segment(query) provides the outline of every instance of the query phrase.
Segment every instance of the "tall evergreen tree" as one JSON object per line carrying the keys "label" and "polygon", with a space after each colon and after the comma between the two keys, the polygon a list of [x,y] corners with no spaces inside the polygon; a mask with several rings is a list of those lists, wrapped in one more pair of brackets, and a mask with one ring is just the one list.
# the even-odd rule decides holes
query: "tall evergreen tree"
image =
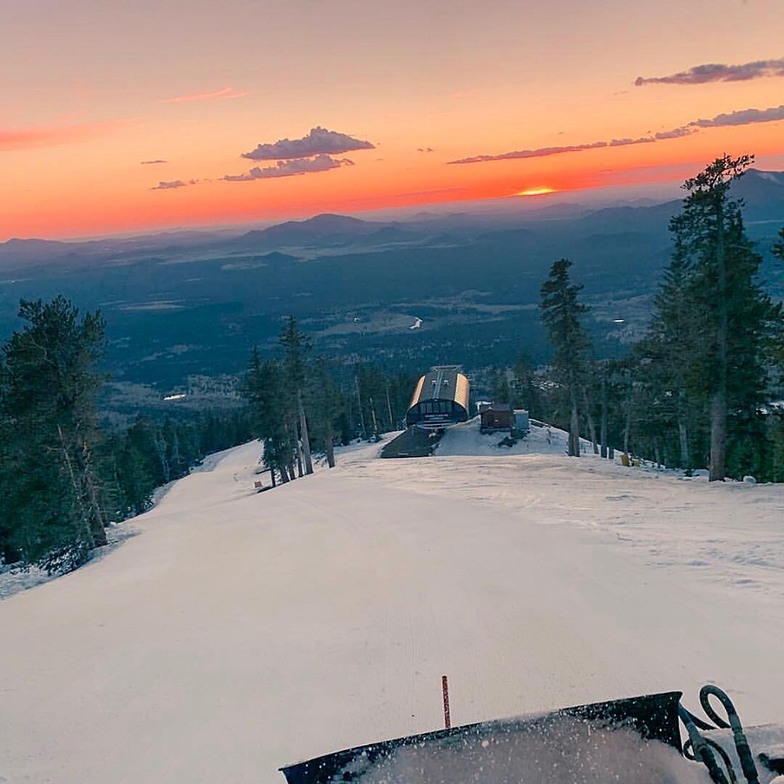
{"label": "tall evergreen tree", "polygon": [[276,486],[276,472],[282,483],[288,482],[293,477],[291,440],[286,415],[285,395],[286,391],[284,372],[279,363],[273,359],[264,361],[254,347],[242,387],[242,393],[250,405],[252,413],[252,434],[262,441],[263,447],[262,461],[264,465],[270,472],[272,485]]}
{"label": "tall evergreen tree", "polygon": [[689,191],[681,213],[670,222],[676,249],[674,260],[680,265],[681,279],[677,286],[677,296],[685,298],[685,310],[682,304],[678,309],[687,324],[678,326],[666,308],[659,307],[659,315],[670,321],[666,328],[671,340],[666,344],[682,361],[688,358],[690,379],[680,379],[697,399],[703,394],[707,400],[710,444],[709,477],[711,481],[724,479],[730,466],[733,476],[744,469],[753,470],[748,458],[756,451],[749,441],[761,435],[760,406],[765,402],[766,368],[766,337],[780,318],[779,310],[762,290],[756,278],[761,260],[746,234],[742,217],[742,203],[730,198],[731,183],[744,174],[754,156],[730,157],[726,155],[714,161],[695,177],[685,181],[684,188]]}
{"label": "tall evergreen tree", "polygon": [[706,343],[695,339],[700,335],[706,316],[695,287],[694,264],[681,232],[674,232],[675,248],[669,267],[665,271],[662,283],[654,301],[655,312],[647,336],[632,355],[637,361],[635,379],[639,387],[645,389],[648,407],[646,413],[653,429],[660,435],[677,438],[677,457],[673,457],[668,463],[689,470],[694,466],[694,451],[700,438],[700,431],[705,425],[701,413],[705,405],[705,392],[701,387],[699,380],[711,363]]}
{"label": "tall evergreen tree", "polygon": [[312,474],[313,470],[307,419],[304,404],[304,391],[307,380],[308,367],[307,362],[307,355],[311,347],[306,335],[300,331],[295,317],[291,315],[281,330],[279,337],[279,344],[284,348],[284,358],[283,365],[287,382],[290,392],[283,400],[292,400],[294,405],[296,425],[293,432],[298,431],[299,439],[305,464],[305,473]]}
{"label": "tall evergreen tree", "polygon": [[19,316],[28,323],[2,346],[2,391],[0,395],[5,489],[2,495],[0,517],[9,521],[11,543],[21,554],[25,564],[37,563],[52,571],[73,569],[86,559],[91,549],[106,543],[104,497],[93,455],[99,436],[94,398],[103,380],[94,368],[104,349],[104,323],[99,311],[80,317],[78,309],[61,295],[50,301],[21,301]]}
{"label": "tall evergreen tree", "polygon": [[314,365],[312,372],[312,383],[308,385],[308,409],[312,418],[315,448],[323,451],[327,459],[328,467],[333,468],[336,463],[334,446],[336,437],[339,431],[339,419],[344,410],[344,401],[339,387],[328,371],[326,363],[323,359],[318,359]]}
{"label": "tall evergreen tree", "polygon": [[569,273],[572,262],[565,258],[553,262],[548,279],[542,286],[540,292],[540,307],[543,321],[554,351],[552,363],[556,378],[565,395],[569,411],[569,428],[568,455],[580,456],[580,407],[590,348],[590,342],[581,322],[581,317],[589,308],[578,300],[583,286],[571,283]]}

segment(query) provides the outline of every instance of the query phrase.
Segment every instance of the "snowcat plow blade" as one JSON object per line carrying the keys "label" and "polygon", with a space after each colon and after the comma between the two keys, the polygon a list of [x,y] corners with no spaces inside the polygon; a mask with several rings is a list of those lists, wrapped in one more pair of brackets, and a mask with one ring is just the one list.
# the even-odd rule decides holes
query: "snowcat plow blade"
{"label": "snowcat plow blade", "polygon": [[[673,766],[686,763],[681,756],[678,709],[681,692],[669,692],[560,709],[551,713],[483,722],[351,748],[281,768],[289,784],[340,784],[345,781],[360,784],[476,784],[498,781],[577,782],[598,781],[597,772],[602,771],[602,781],[616,770],[620,780],[628,782],[672,780]],[[635,766],[645,777],[634,777]]]}

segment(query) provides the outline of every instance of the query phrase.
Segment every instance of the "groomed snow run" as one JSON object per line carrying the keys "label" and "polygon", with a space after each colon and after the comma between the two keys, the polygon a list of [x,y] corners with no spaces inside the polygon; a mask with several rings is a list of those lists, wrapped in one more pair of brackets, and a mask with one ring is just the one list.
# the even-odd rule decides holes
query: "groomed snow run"
{"label": "groomed snow run", "polygon": [[450,430],[432,459],[378,460],[379,443],[343,450],[337,467],[261,494],[254,492],[259,446],[256,442],[218,455],[203,470],[176,483],[152,511],[128,523],[137,534],[76,572],[0,601],[0,782],[13,784],[285,784],[278,767],[350,746],[442,728],[441,675],[449,677],[454,725],[660,691],[684,690],[684,704],[698,712],[697,691],[709,681],[729,692],[746,724],[784,723],[784,569],[784,487],[688,478],[649,468],[630,468],[587,454],[580,459],[565,457],[561,432],[535,428],[528,439],[509,449],[496,446],[501,436],[480,436],[475,422]]}

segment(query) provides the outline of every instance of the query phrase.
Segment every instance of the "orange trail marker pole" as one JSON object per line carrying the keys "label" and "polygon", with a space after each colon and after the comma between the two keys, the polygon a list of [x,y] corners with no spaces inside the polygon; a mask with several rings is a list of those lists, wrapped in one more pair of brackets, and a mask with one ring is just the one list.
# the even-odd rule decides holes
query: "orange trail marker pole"
{"label": "orange trail marker pole", "polygon": [[442,686],[443,704],[445,728],[450,729],[451,723],[448,683],[447,676],[443,674],[442,679]]}

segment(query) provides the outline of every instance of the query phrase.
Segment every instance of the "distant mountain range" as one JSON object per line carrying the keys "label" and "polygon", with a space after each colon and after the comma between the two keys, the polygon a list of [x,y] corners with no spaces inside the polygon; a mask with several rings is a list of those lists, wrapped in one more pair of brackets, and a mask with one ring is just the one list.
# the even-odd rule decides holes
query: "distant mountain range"
{"label": "distant mountain range", "polygon": [[[17,326],[18,300],[66,295],[82,309],[100,308],[106,319],[109,344],[108,369],[117,382],[151,384],[162,391],[182,387],[190,377],[241,373],[253,345],[273,351],[282,319],[294,313],[321,352],[337,356],[372,358],[413,372],[433,365],[457,362],[469,367],[511,363],[522,351],[541,361],[549,351],[538,315],[539,290],[553,261],[564,256],[572,260],[574,280],[584,285],[584,296],[591,306],[590,325],[601,354],[621,353],[625,342],[637,338],[649,318],[652,297],[672,250],[668,222],[681,209],[681,201],[590,208],[578,203],[549,203],[540,209],[519,208],[519,200],[509,199],[492,212],[422,213],[407,220],[369,220],[330,214],[242,232],[192,231],[76,242],[12,239],[0,245],[0,341]],[[750,170],[732,189],[745,203],[746,226],[766,259],[763,280],[773,295],[784,299],[784,273],[768,253],[784,223],[784,173]],[[421,318],[420,329],[408,329]]]}
{"label": "distant mountain range", "polygon": [[[79,242],[63,242],[34,239],[12,239],[0,245],[0,268],[50,262],[57,259],[67,259],[75,263],[127,260],[162,253],[177,255],[201,250],[218,251],[226,253],[288,249],[331,249],[352,246],[371,247],[390,244],[431,242],[435,238],[449,240],[455,237],[510,230],[515,227],[542,226],[552,222],[569,224],[557,228],[559,233],[587,230],[611,233],[618,231],[646,231],[665,228],[670,217],[678,212],[681,202],[675,201],[639,206],[617,206],[592,209],[579,204],[557,203],[535,210],[512,210],[517,198],[495,213],[473,213],[426,214],[404,221],[372,221],[336,214],[322,214],[305,220],[284,222],[267,228],[250,230],[233,237],[207,231],[176,232],[129,238],[110,238]],[[744,216],[748,227],[772,221],[784,221],[784,172],[770,172],[751,169],[733,185],[733,194],[745,202]]]}

